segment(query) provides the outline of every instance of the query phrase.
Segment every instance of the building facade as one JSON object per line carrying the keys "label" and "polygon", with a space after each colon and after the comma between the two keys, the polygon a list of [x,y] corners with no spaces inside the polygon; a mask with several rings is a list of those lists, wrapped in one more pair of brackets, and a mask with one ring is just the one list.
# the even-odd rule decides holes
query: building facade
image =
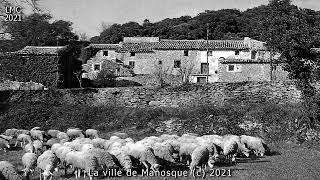
{"label": "building facade", "polygon": [[271,56],[267,50],[264,42],[251,39],[246,37],[242,40],[176,40],[160,39],[156,37],[125,37],[122,43],[116,44],[91,44],[86,49],[94,49],[96,53],[83,66],[86,72],[91,72],[98,69],[99,63],[107,61],[118,62],[119,65],[129,67],[136,74],[152,74],[156,72],[160,69],[165,72],[173,75],[186,76],[190,81],[195,83],[200,82],[227,82],[254,81],[287,80],[287,73],[281,69],[282,64],[277,61],[279,56]]}

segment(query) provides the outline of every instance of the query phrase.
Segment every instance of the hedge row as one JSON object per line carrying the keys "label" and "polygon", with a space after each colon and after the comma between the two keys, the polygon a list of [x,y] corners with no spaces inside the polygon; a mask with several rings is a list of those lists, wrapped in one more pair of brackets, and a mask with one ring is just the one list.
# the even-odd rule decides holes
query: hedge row
{"label": "hedge row", "polygon": [[[244,106],[236,105],[218,108],[213,106],[203,106],[195,108],[157,108],[109,107],[92,107],[85,105],[76,105],[36,103],[32,104],[28,103],[18,103],[18,104],[2,106],[2,110],[0,110],[0,133],[6,129],[11,128],[24,128],[29,129],[33,127],[38,126],[46,130],[50,128],[62,130],[66,130],[69,127],[78,127],[83,129],[94,128],[106,133],[106,132],[123,130],[129,127],[136,127],[136,129],[166,129],[162,132],[169,133],[167,120],[172,120],[171,124],[174,132],[180,134],[188,132],[192,132],[200,134],[210,134],[214,133],[223,134],[247,134],[260,136],[270,140],[278,141],[287,139],[293,136],[303,125],[302,121],[307,115],[301,106],[278,105],[270,104],[249,104]],[[260,125],[247,129],[242,129],[239,125],[247,122]]]}

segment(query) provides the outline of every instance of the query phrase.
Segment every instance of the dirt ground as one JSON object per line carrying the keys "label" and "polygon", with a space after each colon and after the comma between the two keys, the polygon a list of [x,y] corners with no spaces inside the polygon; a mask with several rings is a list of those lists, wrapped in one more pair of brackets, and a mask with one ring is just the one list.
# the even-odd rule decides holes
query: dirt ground
{"label": "dirt ground", "polygon": [[[315,179],[319,179],[320,175],[320,153],[319,148],[307,148],[309,147],[285,143],[270,146],[273,152],[272,156],[267,156],[260,158],[237,158],[237,164],[230,166],[220,166],[213,169],[206,169],[205,175],[205,179],[240,179],[251,180],[264,179],[268,180],[283,179],[306,179],[310,180]],[[5,153],[1,150],[0,155],[0,160],[6,160],[12,162],[19,170],[23,169],[21,162],[21,158],[24,152],[20,149],[16,149]],[[134,179],[143,179],[141,180],[154,179],[164,180],[173,179],[193,179],[195,178],[189,174],[185,177],[153,177],[147,176],[125,177],[125,176],[113,178],[100,178],[103,179],[125,180]],[[63,170],[55,173],[54,179],[62,179],[75,180],[76,178],[72,175],[70,170],[70,175],[66,177],[63,176]],[[37,171],[30,179],[34,180],[39,179]],[[200,172],[198,178],[202,178],[204,172]],[[86,178],[77,178],[80,179],[89,179],[88,177]],[[224,177],[221,176],[225,170]],[[216,176],[220,173],[220,177]]]}

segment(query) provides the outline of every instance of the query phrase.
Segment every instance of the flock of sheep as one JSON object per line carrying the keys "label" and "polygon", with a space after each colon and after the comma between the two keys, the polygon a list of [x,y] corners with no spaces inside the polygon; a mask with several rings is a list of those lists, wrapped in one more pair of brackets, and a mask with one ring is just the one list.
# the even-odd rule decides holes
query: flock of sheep
{"label": "flock of sheep", "polygon": [[[230,135],[205,135],[201,136],[190,133],[180,136],[176,135],[164,134],[158,137],[154,136],[147,137],[141,140],[136,142],[125,133],[115,133],[108,139],[99,138],[98,131],[93,129],[87,129],[84,133],[81,129],[75,128],[70,128],[65,132],[54,130],[43,131],[36,127],[30,130],[8,129],[0,135],[0,148],[5,151],[10,148],[9,140],[16,139],[15,146],[20,146],[24,149],[25,153],[22,157],[22,164],[24,165],[23,176],[28,177],[34,174],[33,172],[37,167],[40,171],[40,178],[49,179],[55,176],[54,172],[64,168],[64,173],[67,174],[67,169],[72,168],[77,178],[81,172],[87,173],[91,180],[93,175],[88,172],[113,169],[117,169],[121,171],[128,171],[134,168],[151,170],[156,172],[165,169],[170,169],[170,167],[178,164],[188,166],[191,172],[198,166],[205,168],[207,164],[211,169],[218,163],[224,162],[235,163],[237,156],[242,154],[249,158],[250,153],[254,153],[257,156],[264,156],[268,148],[265,143],[261,138],[243,135],[242,136]],[[17,168],[7,161],[0,161],[0,179],[16,180],[22,179],[22,175],[18,173]]]}

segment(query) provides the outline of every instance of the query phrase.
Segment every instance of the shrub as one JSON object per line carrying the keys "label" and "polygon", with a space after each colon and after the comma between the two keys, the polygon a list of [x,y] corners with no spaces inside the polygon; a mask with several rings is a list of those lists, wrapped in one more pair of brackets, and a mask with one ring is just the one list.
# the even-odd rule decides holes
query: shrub
{"label": "shrub", "polygon": [[92,81],[94,82],[92,82],[94,86],[99,88],[108,87],[114,87],[115,85],[115,79],[116,77],[113,70],[109,69],[106,69],[102,70],[98,73],[97,78]]}

